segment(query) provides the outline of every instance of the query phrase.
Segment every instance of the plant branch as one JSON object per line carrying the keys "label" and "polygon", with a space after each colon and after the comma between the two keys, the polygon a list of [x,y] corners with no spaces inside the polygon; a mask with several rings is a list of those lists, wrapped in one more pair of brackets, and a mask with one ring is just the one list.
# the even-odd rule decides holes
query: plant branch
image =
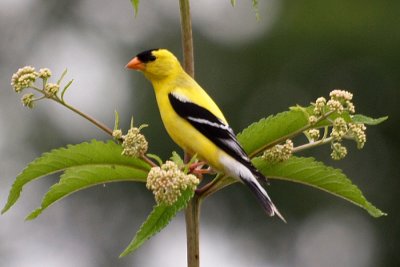
{"label": "plant branch", "polygon": [[113,130],[111,129],[107,126],[89,115],[81,111],[61,100],[52,98],[54,100],[67,108],[77,114],[86,119],[92,123],[97,127],[109,135],[112,136]]}
{"label": "plant branch", "polygon": [[333,138],[331,137],[327,138],[324,138],[317,141],[308,143],[298,146],[294,148],[293,148],[292,152],[295,153],[300,152],[300,151],[315,147],[321,145],[332,142]]}
{"label": "plant branch", "polygon": [[188,267],[200,267],[199,246],[199,229],[200,207],[200,199],[198,195],[194,194],[193,198],[189,202],[186,208],[185,213],[186,228],[187,244],[187,259]]}
{"label": "plant branch", "polygon": [[192,77],[194,77],[194,61],[193,44],[192,29],[190,9],[190,5],[189,0],[179,0],[180,7],[181,25],[181,31],[182,41],[184,68],[187,73]]}
{"label": "plant branch", "polygon": [[[200,203],[199,196],[195,193],[193,198],[190,201],[185,211],[185,215],[187,239],[187,261],[188,267],[200,267],[199,254],[199,225]],[[184,70],[192,77],[194,77],[194,67],[193,44],[192,29],[190,9],[190,0],[179,0],[181,21],[181,29]],[[186,164],[192,156],[185,152],[184,159]]]}

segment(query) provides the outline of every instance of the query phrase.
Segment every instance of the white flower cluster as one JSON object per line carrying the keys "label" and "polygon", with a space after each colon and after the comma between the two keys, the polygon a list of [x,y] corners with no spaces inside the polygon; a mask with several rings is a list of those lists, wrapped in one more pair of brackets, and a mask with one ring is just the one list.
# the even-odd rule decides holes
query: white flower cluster
{"label": "white flower cluster", "polygon": [[349,126],[349,130],[348,134],[356,141],[358,150],[359,149],[362,149],[366,142],[366,133],[365,135],[366,126],[363,124],[362,123],[358,124],[353,123],[349,123],[348,126]]}
{"label": "white flower cluster", "polygon": [[21,92],[22,90],[31,86],[36,80],[38,76],[38,73],[36,72],[34,67],[29,66],[25,66],[25,67],[18,69],[18,71],[12,75],[11,84],[11,85],[17,93]]}
{"label": "white flower cluster", "polygon": [[[60,86],[59,84],[51,83],[47,83],[48,78],[52,76],[50,69],[46,68],[42,68],[37,72],[34,67],[30,66],[25,66],[25,67],[18,69],[17,72],[12,75],[11,81],[11,85],[16,93],[21,93],[24,89],[31,88],[36,92],[44,95],[36,97],[36,95],[32,93],[28,93],[22,96],[21,101],[23,105],[29,108],[33,108],[36,101],[38,101],[44,98],[49,98],[58,99],[57,94],[59,92]],[[38,80],[36,79],[42,79],[43,83],[42,87],[38,88],[34,83]]]}
{"label": "white flower cluster", "polygon": [[122,155],[125,155],[131,157],[139,157],[143,155],[147,152],[148,148],[148,143],[146,139],[143,134],[140,133],[140,131],[143,127],[142,126],[138,128],[136,127],[131,127],[126,135],[122,135],[122,132],[117,131],[119,130],[113,132],[113,135],[120,136],[123,140],[122,146],[123,148]]}
{"label": "white flower cluster", "polygon": [[[332,121],[330,136],[332,152],[331,157],[336,160],[344,158],[347,154],[347,149],[341,143],[344,138],[352,139],[355,140],[359,149],[363,148],[366,141],[366,136],[365,132],[366,128],[364,124],[360,123],[355,123],[349,122],[348,116],[344,116],[343,113],[351,114],[355,113],[355,105],[351,102],[353,98],[353,94],[344,90],[335,89],[329,93],[330,99],[327,101],[324,97],[319,97],[313,104],[313,113],[309,116],[308,120],[311,127],[315,125],[324,118],[330,120],[329,115],[333,113],[336,118]],[[304,133],[308,136],[312,143],[320,138],[320,137],[318,128],[311,128]],[[326,125],[326,131],[328,129]]]}
{"label": "white flower cluster", "polygon": [[22,104],[27,107],[29,108],[33,108],[34,106],[34,94],[32,93],[27,93],[29,94],[24,94],[22,98],[21,99]]}
{"label": "white flower cluster", "polygon": [[46,68],[41,68],[43,69],[40,69],[38,73],[38,77],[42,79],[47,79],[51,77],[52,73],[51,73],[50,69]]}
{"label": "white flower cluster", "polygon": [[199,179],[195,175],[191,174],[185,174],[178,168],[177,164],[172,161],[168,161],[160,167],[153,167],[148,174],[147,180],[146,187],[154,193],[155,199],[158,204],[162,204],[171,205],[176,202],[182,191],[189,188],[194,190],[199,183]]}
{"label": "white flower cluster", "polygon": [[312,141],[317,141],[320,137],[320,133],[319,129],[309,129],[307,132],[307,133],[309,137]]}
{"label": "white flower cluster", "polygon": [[331,134],[330,134],[334,141],[341,141],[343,137],[347,134],[348,130],[348,127],[346,122],[342,117],[338,117],[333,121],[333,125],[332,129]]}
{"label": "white flower cluster", "polygon": [[268,149],[263,153],[262,158],[267,161],[272,163],[281,162],[289,159],[291,156],[293,152],[293,142],[289,139],[287,139],[285,143],[286,144],[279,144],[269,149]]}
{"label": "white flower cluster", "polygon": [[58,84],[51,83],[47,83],[45,86],[44,92],[46,96],[46,97],[50,98],[55,96],[58,92],[60,87]]}
{"label": "white flower cluster", "polygon": [[[316,101],[314,105],[314,113],[316,116],[320,116],[321,115],[325,112],[326,100],[324,97],[319,97]],[[312,123],[311,120],[310,123]]]}
{"label": "white flower cluster", "polygon": [[332,159],[337,160],[343,159],[347,154],[347,148],[342,145],[341,143],[337,142],[332,142],[331,145],[332,151],[331,155]]}
{"label": "white flower cluster", "polygon": [[121,129],[117,129],[113,130],[112,134],[113,138],[119,140],[117,139],[122,139],[123,135],[123,134]]}
{"label": "white flower cluster", "polygon": [[355,107],[353,103],[351,101],[353,97],[353,94],[347,91],[343,90],[336,89],[332,91],[331,90],[330,95],[331,99],[327,102],[327,106],[332,110],[334,110],[340,114],[345,110],[346,110],[350,113],[355,113]]}

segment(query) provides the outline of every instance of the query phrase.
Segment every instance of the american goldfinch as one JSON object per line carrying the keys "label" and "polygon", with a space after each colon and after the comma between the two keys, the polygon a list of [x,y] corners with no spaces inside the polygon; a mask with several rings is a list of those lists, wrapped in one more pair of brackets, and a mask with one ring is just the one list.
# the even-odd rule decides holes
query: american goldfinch
{"label": "american goldfinch", "polygon": [[127,68],[141,71],[144,75],[153,85],[162,120],[167,131],[174,142],[190,154],[196,154],[216,170],[223,172],[237,179],[247,185],[257,198],[268,215],[272,216],[277,215],[284,221],[283,217],[273,203],[264,188],[260,185],[260,181],[266,181],[266,177],[261,174],[252,164],[249,158],[237,140],[235,134],[228,124],[222,112],[209,95],[203,90],[201,86],[185,72],[176,57],[166,49],[152,49],[140,53],[127,64]]}

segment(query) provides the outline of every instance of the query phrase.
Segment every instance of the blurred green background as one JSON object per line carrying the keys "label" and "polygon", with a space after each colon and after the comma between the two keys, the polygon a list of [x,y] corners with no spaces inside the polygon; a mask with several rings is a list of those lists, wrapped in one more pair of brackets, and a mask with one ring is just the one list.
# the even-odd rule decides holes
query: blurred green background
{"label": "blurred green background", "polygon": [[[305,267],[336,266],[341,267],[400,266],[400,217],[398,213],[399,198],[398,147],[400,80],[400,2],[395,0],[369,1],[266,0],[259,3],[260,21],[257,20],[250,1],[239,1],[234,9],[228,0],[192,1],[196,79],[215,98],[236,132],[264,117],[283,111],[296,104],[307,105],[321,95],[327,97],[331,89],[340,88],[353,92],[357,112],[375,117],[389,115],[389,120],[381,125],[367,128],[367,144],[361,152],[350,142],[348,158],[339,162],[331,161],[329,147],[322,147],[304,153],[343,170],[364,193],[368,200],[387,213],[387,217],[375,219],[356,206],[320,191],[300,185],[272,180],[269,192],[289,223],[284,224],[275,218],[267,218],[249,192],[238,183],[211,197],[203,204],[201,218],[201,266],[260,266]],[[42,153],[54,148],[93,139],[107,140],[107,136],[79,117],[53,103],[41,101],[33,111],[24,108],[10,86],[11,75],[21,66],[50,67],[56,80],[66,67],[69,71],[66,79],[75,79],[66,97],[67,101],[113,127],[115,109],[119,111],[122,125],[127,129],[132,114],[137,124],[147,123],[151,126],[143,130],[150,142],[150,152],[168,158],[172,150],[179,150],[166,135],[160,120],[150,84],[139,74],[124,69],[125,64],[138,52],[155,47],[166,47],[181,58],[181,48],[178,0],[142,1],[136,19],[130,1],[80,0],[49,1],[39,0],[1,0],[0,6],[0,201],[4,203],[13,180],[26,164]],[[57,203],[36,220],[24,223],[24,217],[40,204],[41,198],[51,184],[57,181],[57,176],[32,183],[26,187],[19,202],[6,214],[0,217],[0,266],[14,267],[37,266],[97,266],[186,266],[186,254],[184,220],[181,214],[164,230],[132,255],[118,260],[119,254],[129,242],[150,211],[154,200],[142,184],[124,183],[100,186],[77,193]]]}

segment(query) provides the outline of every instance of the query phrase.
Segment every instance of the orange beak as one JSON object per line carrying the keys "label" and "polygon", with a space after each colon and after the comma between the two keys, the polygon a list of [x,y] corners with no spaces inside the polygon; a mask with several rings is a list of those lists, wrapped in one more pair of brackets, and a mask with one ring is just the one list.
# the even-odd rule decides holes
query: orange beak
{"label": "orange beak", "polygon": [[130,69],[139,70],[144,70],[145,68],[145,64],[136,57],[134,58],[130,61],[128,63],[125,67]]}

